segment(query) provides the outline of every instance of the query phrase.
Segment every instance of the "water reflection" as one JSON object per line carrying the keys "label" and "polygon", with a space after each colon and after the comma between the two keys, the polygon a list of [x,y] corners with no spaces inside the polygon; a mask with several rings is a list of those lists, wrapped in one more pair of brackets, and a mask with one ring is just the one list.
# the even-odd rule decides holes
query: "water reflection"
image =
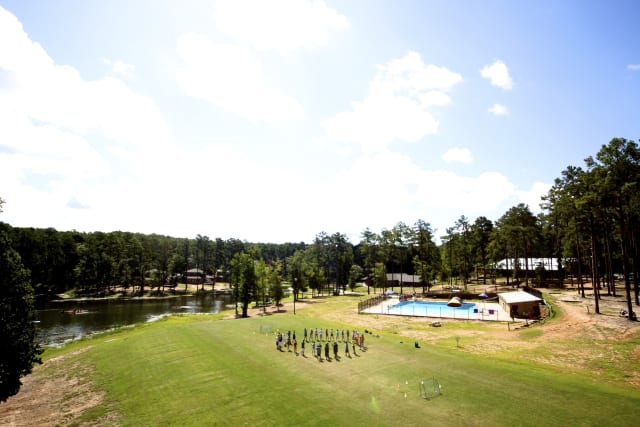
{"label": "water reflection", "polygon": [[178,313],[217,313],[223,309],[225,304],[229,304],[229,297],[224,295],[210,295],[184,296],[169,299],[143,300],[108,300],[75,302],[69,301],[48,303],[43,309],[37,311],[38,319],[38,340],[45,346],[56,346],[84,336],[122,326],[155,320],[169,314]]}

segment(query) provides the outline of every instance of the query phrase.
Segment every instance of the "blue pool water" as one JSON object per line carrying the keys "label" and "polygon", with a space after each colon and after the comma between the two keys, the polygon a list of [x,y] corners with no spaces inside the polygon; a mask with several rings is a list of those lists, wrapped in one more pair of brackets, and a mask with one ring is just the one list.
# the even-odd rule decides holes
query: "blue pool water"
{"label": "blue pool water", "polygon": [[478,307],[475,303],[462,303],[461,307],[448,307],[447,302],[425,301],[402,301],[388,309],[388,314],[434,317],[441,317],[461,319],[476,319]]}

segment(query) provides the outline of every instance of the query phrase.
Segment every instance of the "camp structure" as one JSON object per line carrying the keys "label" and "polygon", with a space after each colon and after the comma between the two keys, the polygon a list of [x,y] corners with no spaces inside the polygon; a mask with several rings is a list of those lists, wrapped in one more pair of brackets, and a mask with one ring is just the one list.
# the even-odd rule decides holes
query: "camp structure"
{"label": "camp structure", "polygon": [[462,301],[460,297],[454,296],[449,301],[447,305],[450,307],[461,307],[462,303]]}
{"label": "camp structure", "polygon": [[540,306],[542,299],[524,291],[515,291],[513,292],[499,293],[498,298],[500,306],[513,318],[520,318],[535,319],[539,318],[541,313]]}

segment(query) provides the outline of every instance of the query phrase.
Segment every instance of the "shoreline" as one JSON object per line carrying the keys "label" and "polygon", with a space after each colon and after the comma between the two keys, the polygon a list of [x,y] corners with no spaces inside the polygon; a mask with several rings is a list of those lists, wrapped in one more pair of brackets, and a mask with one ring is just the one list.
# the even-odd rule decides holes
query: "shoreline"
{"label": "shoreline", "polygon": [[49,300],[46,302],[61,304],[59,303],[76,302],[76,303],[83,302],[116,301],[144,301],[165,300],[186,297],[194,297],[200,295],[231,295],[231,289],[217,289],[212,291],[210,290],[203,291],[177,292],[166,295],[150,295],[136,296],[117,294],[99,297],[95,296],[79,297],[61,297],[62,294],[55,295],[57,298]]}

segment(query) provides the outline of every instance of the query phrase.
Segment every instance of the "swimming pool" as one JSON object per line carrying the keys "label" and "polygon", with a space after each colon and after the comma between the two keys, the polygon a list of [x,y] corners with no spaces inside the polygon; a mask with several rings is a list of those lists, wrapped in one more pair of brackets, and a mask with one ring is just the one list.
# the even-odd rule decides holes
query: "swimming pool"
{"label": "swimming pool", "polygon": [[477,319],[479,310],[477,304],[473,303],[464,303],[459,307],[448,307],[447,302],[427,301],[403,301],[388,307],[388,314],[415,316],[437,317],[441,317],[461,319]]}

